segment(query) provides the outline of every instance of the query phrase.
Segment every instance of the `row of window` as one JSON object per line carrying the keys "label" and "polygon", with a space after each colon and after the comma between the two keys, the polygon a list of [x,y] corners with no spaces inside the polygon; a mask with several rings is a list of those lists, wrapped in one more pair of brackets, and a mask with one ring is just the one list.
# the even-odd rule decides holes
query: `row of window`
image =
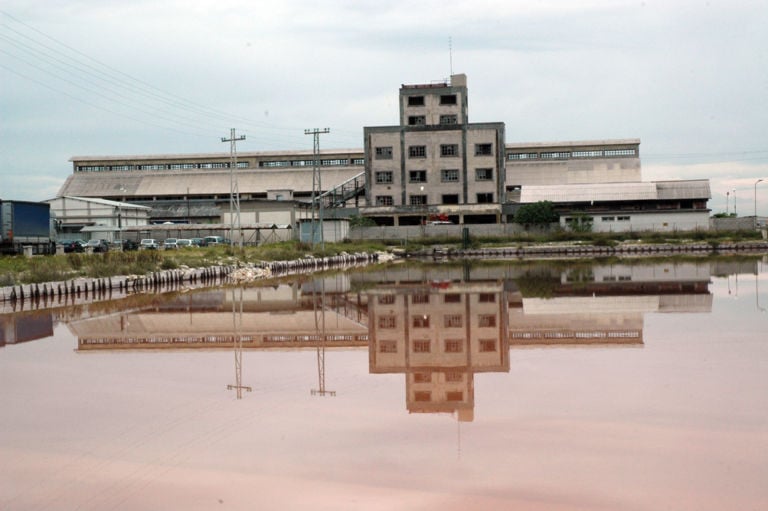
{"label": "row of window", "polygon": [[[306,159],[302,160],[284,160],[262,161],[259,162],[259,167],[264,167],[268,168],[277,167],[313,167],[315,164],[315,160],[311,159]],[[355,158],[351,159],[322,159],[318,161],[319,166],[335,166],[364,165],[366,159],[362,158]]]}
{"label": "row of window", "polygon": [[[446,339],[443,344],[443,353],[464,353],[464,339]],[[414,353],[432,353],[432,342],[429,340],[414,340],[412,343]],[[393,340],[380,340],[379,343],[379,353],[398,353],[398,342]],[[497,343],[496,339],[479,339],[479,352],[497,352]],[[432,379],[425,381],[419,381],[416,383],[429,383]]]}
{"label": "row of window", "polygon": [[[444,95],[440,95],[439,104],[442,105],[457,105],[457,94],[446,94]],[[408,97],[408,106],[425,106],[425,97],[422,95],[413,95]]]}
{"label": "row of window", "polygon": [[552,159],[588,158],[627,156],[635,156],[637,152],[635,148],[629,149],[613,149],[597,150],[575,151],[570,152],[566,151],[542,152],[510,153],[506,156],[508,160]]}
{"label": "row of window", "polygon": [[[465,317],[461,314],[445,314],[443,317],[443,326],[446,328],[459,328],[463,327]],[[397,328],[397,316],[393,315],[383,315],[378,317],[378,327],[381,329],[393,329]],[[412,328],[430,328],[431,315],[412,315]],[[496,314],[477,314],[478,323],[477,327],[496,327]]]}
{"label": "row of window", "polygon": [[[454,125],[458,124],[458,114],[444,114],[439,116],[439,125]],[[408,117],[408,126],[422,126],[427,124],[426,120],[426,116],[422,115],[412,115]]]}
{"label": "row of window", "polygon": [[[460,156],[459,148],[459,144],[440,144],[440,157],[456,157]],[[427,145],[412,145],[408,147],[408,158],[427,158]],[[475,145],[475,156],[492,156],[493,152],[493,147],[491,143],[480,143]],[[393,155],[393,151],[392,146],[375,147],[375,159],[392,159]]]}
{"label": "row of window", "polygon": [[[230,168],[230,162],[208,162],[204,163],[182,163],[160,164],[115,165],[111,165],[77,166],[77,172],[95,172],[118,171],[144,171],[167,170],[204,169]],[[249,168],[249,161],[237,162],[237,168]]]}
{"label": "row of window", "polygon": [[[428,204],[428,199],[426,195],[409,195],[408,200],[410,206],[424,206]],[[391,195],[377,195],[375,198],[375,206],[394,206],[394,197]],[[441,204],[445,205],[460,204],[460,196],[457,194],[441,194]],[[476,193],[476,203],[481,204],[487,204],[494,203],[494,193]]]}
{"label": "row of window", "polygon": [[[460,174],[458,169],[441,169],[441,182],[460,182]],[[394,181],[394,171],[376,171],[375,176],[375,184],[392,184]],[[427,170],[413,170],[408,173],[409,183],[427,183]],[[493,181],[493,168],[477,168],[475,171],[475,181]]]}

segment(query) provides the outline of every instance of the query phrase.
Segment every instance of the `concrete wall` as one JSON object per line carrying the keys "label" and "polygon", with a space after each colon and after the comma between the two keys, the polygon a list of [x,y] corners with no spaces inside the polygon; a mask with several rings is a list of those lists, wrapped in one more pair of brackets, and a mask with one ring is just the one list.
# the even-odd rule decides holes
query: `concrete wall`
{"label": "concrete wall", "polygon": [[[667,211],[656,213],[626,211],[621,213],[591,214],[593,221],[592,232],[618,232],[641,231],[666,232],[700,230],[709,230],[709,211],[693,212],[671,212]],[[567,215],[560,218],[562,228],[565,228]]]}

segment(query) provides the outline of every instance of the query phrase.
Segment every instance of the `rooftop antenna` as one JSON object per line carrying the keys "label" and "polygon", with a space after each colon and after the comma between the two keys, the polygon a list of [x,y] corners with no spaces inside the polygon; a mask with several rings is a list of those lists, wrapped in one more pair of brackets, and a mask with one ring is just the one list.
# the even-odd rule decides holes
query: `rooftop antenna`
{"label": "rooftop antenna", "polygon": [[449,49],[449,66],[450,74],[449,76],[453,77],[452,53],[452,38],[450,35],[448,39]]}

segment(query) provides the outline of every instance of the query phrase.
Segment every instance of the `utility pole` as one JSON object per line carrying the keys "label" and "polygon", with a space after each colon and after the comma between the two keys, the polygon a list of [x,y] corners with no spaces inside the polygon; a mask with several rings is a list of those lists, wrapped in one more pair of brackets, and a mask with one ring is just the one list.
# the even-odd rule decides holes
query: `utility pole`
{"label": "utility pole", "polygon": [[[325,322],[325,285],[324,280],[320,279],[321,289],[320,307],[318,311],[316,291],[313,286],[313,307],[314,311],[316,332],[320,333],[320,344],[316,347],[317,355],[318,389],[311,389],[311,395],[316,396],[336,396],[336,391],[326,389],[325,366],[326,325]],[[313,285],[318,284],[316,280]]]}
{"label": "utility pole", "polygon": [[305,129],[305,135],[313,135],[313,177],[312,200],[312,215],[311,228],[312,246],[314,247],[316,242],[317,224],[315,220],[316,216],[315,211],[316,207],[319,212],[319,230],[322,250],[324,251],[323,218],[323,209],[322,200],[319,200],[319,196],[322,192],[321,178],[320,173],[319,146],[319,135],[329,133],[331,129],[327,128],[321,130],[316,128],[314,129]]}
{"label": "utility pole", "polygon": [[235,128],[231,128],[230,134],[230,138],[221,137],[221,142],[230,142],[230,245],[232,249],[234,245],[234,241],[235,223],[237,226],[237,231],[239,235],[239,246],[242,250],[242,235],[240,217],[240,211],[239,192],[236,173],[237,169],[237,161],[236,142],[245,140],[245,135],[241,135],[240,137],[236,137]]}

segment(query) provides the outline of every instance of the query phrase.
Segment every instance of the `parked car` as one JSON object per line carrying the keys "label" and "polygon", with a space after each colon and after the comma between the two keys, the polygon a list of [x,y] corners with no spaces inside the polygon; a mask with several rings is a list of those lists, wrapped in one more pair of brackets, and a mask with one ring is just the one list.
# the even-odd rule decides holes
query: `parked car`
{"label": "parked car", "polygon": [[178,249],[177,240],[176,238],[167,238],[163,243],[163,249],[166,250],[173,250]]}
{"label": "parked car", "polygon": [[87,242],[86,247],[87,249],[91,249],[93,253],[105,253],[109,251],[109,245],[108,241],[101,239],[92,239]]}
{"label": "parked car", "polygon": [[63,247],[65,253],[77,253],[85,251],[85,245],[83,241],[77,240],[61,240],[57,243]]}
{"label": "parked car", "polygon": [[138,249],[138,244],[136,241],[128,239],[122,240],[118,239],[112,241],[111,248],[114,249],[121,249],[124,251],[130,251]]}
{"label": "parked car", "polygon": [[205,246],[211,246],[215,245],[224,244],[225,242],[224,238],[220,236],[207,236],[204,238],[204,242]]}
{"label": "parked car", "polygon": [[190,240],[193,246],[195,246],[200,247],[205,246],[205,242],[203,238],[193,238]]}
{"label": "parked car", "polygon": [[184,248],[191,247],[193,246],[192,241],[193,240],[187,239],[177,239],[176,242],[178,248]]}
{"label": "parked car", "polygon": [[157,241],[154,239],[142,239],[139,245],[141,249],[146,249],[157,250],[159,247]]}

